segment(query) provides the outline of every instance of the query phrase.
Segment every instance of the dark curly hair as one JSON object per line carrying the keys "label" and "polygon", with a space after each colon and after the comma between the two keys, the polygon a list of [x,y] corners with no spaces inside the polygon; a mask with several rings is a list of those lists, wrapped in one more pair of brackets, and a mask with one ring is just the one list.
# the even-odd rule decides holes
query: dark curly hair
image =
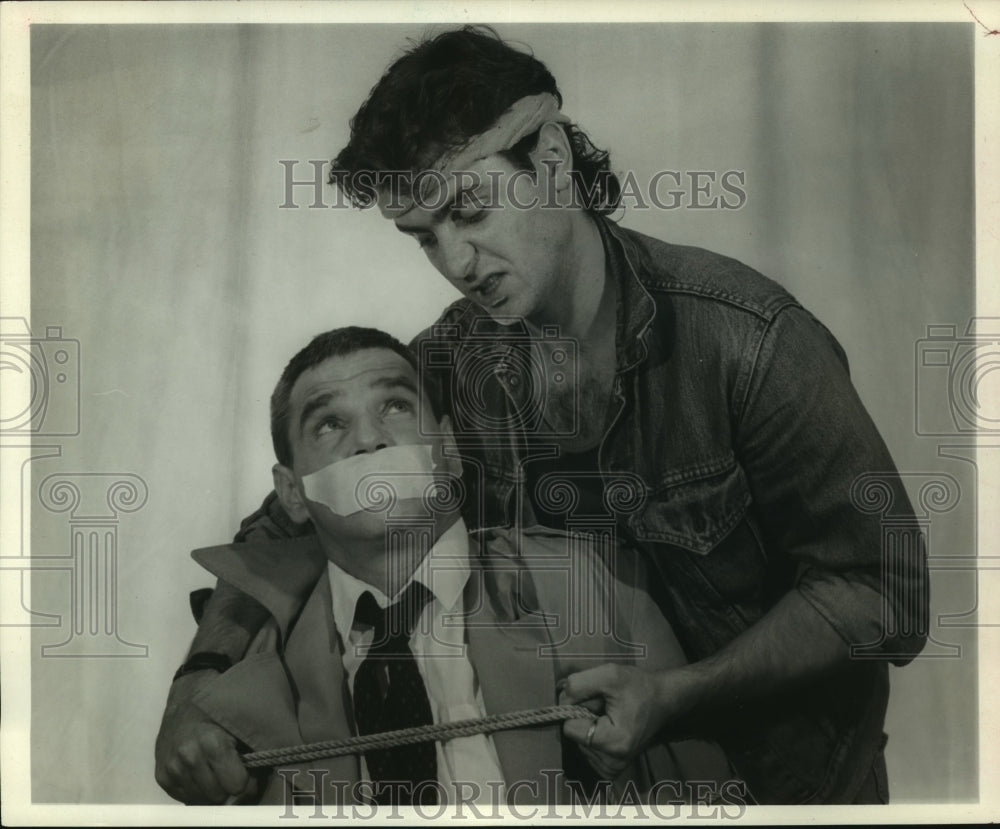
{"label": "dark curly hair", "polygon": [[[511,47],[490,27],[468,25],[415,44],[390,66],[351,121],[350,141],[333,162],[329,183],[337,185],[356,207],[369,207],[375,202],[379,188],[388,178],[387,171],[419,171],[428,168],[443,152],[463,145],[468,139],[490,127],[505,110],[522,97],[548,92],[563,102],[555,80],[545,65],[531,54]],[[585,208],[595,215],[608,215],[617,208],[621,195],[621,184],[610,169],[609,154],[595,147],[586,134],[575,125],[562,124],[572,149],[575,185]],[[533,169],[529,155],[539,140],[536,131],[502,154],[517,169]]]}

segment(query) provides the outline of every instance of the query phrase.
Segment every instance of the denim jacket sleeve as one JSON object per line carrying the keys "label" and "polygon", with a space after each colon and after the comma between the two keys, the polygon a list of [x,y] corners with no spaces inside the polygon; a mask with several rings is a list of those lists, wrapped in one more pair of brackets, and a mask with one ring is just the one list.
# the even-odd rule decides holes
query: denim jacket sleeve
{"label": "denim jacket sleeve", "polygon": [[[797,304],[779,310],[761,336],[752,364],[741,411],[737,412],[736,439],[767,546],[790,556],[796,565],[795,587],[850,646],[863,646],[898,665],[907,664],[921,649],[925,640],[929,598],[925,553],[908,498],[887,448],[852,385],[844,352],[827,329]],[[859,507],[859,484],[876,479],[893,505],[893,527],[910,526],[911,545],[884,542],[883,515]]]}

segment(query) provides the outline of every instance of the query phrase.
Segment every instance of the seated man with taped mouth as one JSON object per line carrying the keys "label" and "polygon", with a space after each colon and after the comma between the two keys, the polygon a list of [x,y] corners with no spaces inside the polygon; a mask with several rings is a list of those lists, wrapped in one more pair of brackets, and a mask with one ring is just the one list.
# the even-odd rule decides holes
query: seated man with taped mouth
{"label": "seated man with taped mouth", "polygon": [[[552,803],[582,798],[624,802],[741,801],[742,789],[720,749],[710,742],[692,741],[654,744],[614,780],[603,780],[587,765],[587,747],[563,740],[560,718],[577,718],[592,734],[597,719],[557,706],[561,679],[590,666],[617,662],[655,671],[685,661],[668,623],[645,592],[641,563],[626,552],[601,551],[596,540],[543,529],[469,534],[461,517],[461,467],[448,424],[430,388],[419,389],[415,357],[403,344],[375,329],[343,328],[319,335],[289,362],[271,398],[271,427],[277,462],[272,471],[277,494],[292,519],[313,522],[317,533],[293,539],[205,548],[192,554],[206,569],[259,601],[270,615],[244,659],[203,687],[192,701],[220,738],[213,766],[229,790],[242,786],[239,802],[287,804],[304,795],[339,804]],[[245,753],[484,718],[525,711],[528,725],[411,744],[384,742],[357,753],[317,759],[280,757],[257,774],[244,768]],[[188,770],[158,767],[156,778],[176,791]]]}

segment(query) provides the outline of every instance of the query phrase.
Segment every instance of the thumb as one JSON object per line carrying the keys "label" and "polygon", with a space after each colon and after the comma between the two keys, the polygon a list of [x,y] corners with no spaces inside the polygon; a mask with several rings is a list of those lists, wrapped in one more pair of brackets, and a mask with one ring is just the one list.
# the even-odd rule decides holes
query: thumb
{"label": "thumb", "polygon": [[581,671],[570,675],[561,680],[557,687],[559,691],[559,700],[561,704],[576,704],[604,698],[613,685],[614,673],[614,665],[602,665],[597,667]]}

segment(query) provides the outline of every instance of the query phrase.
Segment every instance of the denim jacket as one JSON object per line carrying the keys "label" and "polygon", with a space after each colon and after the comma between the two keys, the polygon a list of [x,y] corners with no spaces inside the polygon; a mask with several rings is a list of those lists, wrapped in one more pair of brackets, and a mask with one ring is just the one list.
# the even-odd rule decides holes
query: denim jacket
{"label": "denim jacket", "polygon": [[[609,526],[643,552],[660,579],[657,597],[692,661],[714,653],[761,618],[785,592],[797,589],[850,645],[861,646],[849,671],[752,706],[734,700],[733,714],[717,736],[759,803],[847,802],[881,754],[890,662],[904,665],[923,647],[929,597],[924,550],[908,499],[888,451],[850,381],[846,355],[829,331],[780,286],[737,261],[700,249],[671,245],[598,219],[610,274],[618,290],[615,393],[598,457],[605,490],[605,515],[567,516],[567,527]],[[465,464],[469,526],[526,526],[535,522],[526,487],[558,450],[546,445],[545,424],[537,415],[539,391],[560,367],[533,349],[526,328],[500,325],[469,300],[459,300],[415,341],[423,370],[434,376],[450,409]],[[564,483],[551,482],[549,498],[572,504]]]}
{"label": "denim jacket", "polygon": [[[923,542],[891,457],[851,383],[845,354],[829,331],[780,286],[737,261],[700,249],[670,245],[599,219],[609,275],[617,282],[616,371],[613,402],[598,455],[606,513],[575,515],[567,481],[549,481],[548,501],[566,504],[568,529],[610,530],[640,551],[659,578],[653,592],[691,661],[713,654],[761,618],[787,591],[798,590],[856,652],[852,667],[831,678],[752,704],[736,699],[712,736],[719,741],[758,803],[847,803],[882,757],[884,716],[888,699],[888,662],[903,665],[922,649],[927,631],[929,593]],[[464,465],[466,521],[470,528],[526,526],[536,523],[526,491],[531,463],[542,469],[558,453],[538,416],[538,393],[560,365],[540,360],[524,327],[499,325],[469,300],[459,300],[414,341],[425,378],[433,378],[452,417]],[[291,523],[272,494],[259,511],[245,520],[237,539],[298,535],[309,530]]]}

